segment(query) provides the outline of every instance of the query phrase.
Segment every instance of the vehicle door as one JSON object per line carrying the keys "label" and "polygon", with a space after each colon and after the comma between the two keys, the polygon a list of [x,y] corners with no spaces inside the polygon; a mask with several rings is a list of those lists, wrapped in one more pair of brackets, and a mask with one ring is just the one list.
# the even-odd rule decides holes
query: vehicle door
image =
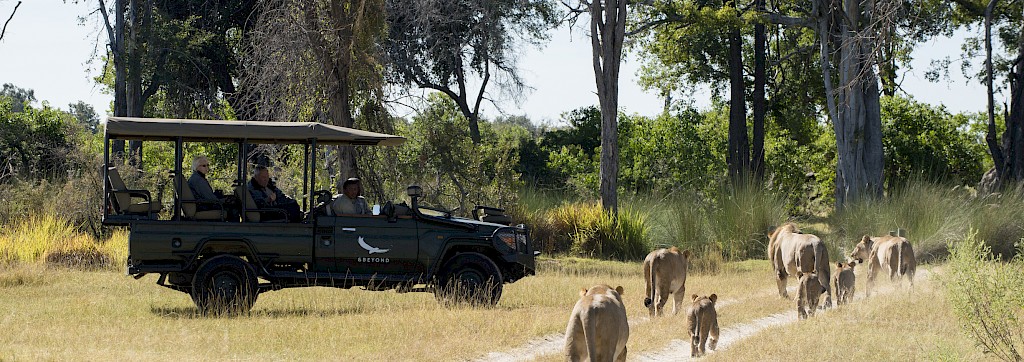
{"label": "vehicle door", "polygon": [[358,215],[342,215],[335,217],[335,258],[339,272],[346,272],[358,275],[387,274],[419,274],[424,271],[422,265],[418,262],[419,244],[417,233],[417,221],[411,217],[403,216],[391,221],[384,216]]}

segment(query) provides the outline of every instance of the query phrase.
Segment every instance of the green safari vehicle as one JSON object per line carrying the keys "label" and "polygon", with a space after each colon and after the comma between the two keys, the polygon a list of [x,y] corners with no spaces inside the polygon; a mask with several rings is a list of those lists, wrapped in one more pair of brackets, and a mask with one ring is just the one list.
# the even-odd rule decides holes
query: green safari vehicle
{"label": "green safari vehicle", "polygon": [[[360,287],[372,291],[433,292],[442,303],[467,303],[494,304],[499,301],[504,284],[535,274],[535,252],[525,225],[512,225],[501,209],[479,206],[473,211],[475,219],[457,217],[418,205],[424,193],[418,185],[407,188],[410,205],[386,203],[379,207],[379,215],[333,215],[330,209],[331,193],[316,183],[317,148],[326,145],[362,145],[385,146],[402,144],[405,138],[318,123],[163,119],[109,117],[104,138],[104,224],[125,226],[129,229],[127,273],[138,279],[147,274],[159,274],[156,284],[189,294],[201,312],[248,312],[261,293],[285,288],[319,286],[343,288]],[[266,210],[256,208],[245,186],[236,188],[238,218],[230,221],[227,210],[197,211],[197,203],[182,175],[183,149],[185,142],[237,144],[237,180],[248,180],[246,150],[260,144],[296,144],[304,146],[303,194],[297,197],[303,213],[301,222],[267,221]],[[174,203],[164,206],[148,190],[127,188],[110,158],[112,140],[170,141],[174,143]]]}

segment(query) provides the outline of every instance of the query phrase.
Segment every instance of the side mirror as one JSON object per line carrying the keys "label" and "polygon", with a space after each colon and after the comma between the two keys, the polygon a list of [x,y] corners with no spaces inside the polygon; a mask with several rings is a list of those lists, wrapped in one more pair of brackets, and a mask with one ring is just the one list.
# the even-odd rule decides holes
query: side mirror
{"label": "side mirror", "polygon": [[407,195],[411,198],[421,198],[423,195],[423,191],[421,187],[416,185],[412,185],[414,186],[409,186],[407,189]]}

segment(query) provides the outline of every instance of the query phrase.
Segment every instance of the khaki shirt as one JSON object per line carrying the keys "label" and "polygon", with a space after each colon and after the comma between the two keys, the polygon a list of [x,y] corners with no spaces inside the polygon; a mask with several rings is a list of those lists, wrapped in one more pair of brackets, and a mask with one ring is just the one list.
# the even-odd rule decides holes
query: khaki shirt
{"label": "khaki shirt", "polygon": [[350,214],[357,214],[370,215],[372,214],[370,210],[367,202],[364,197],[360,196],[353,200],[343,194],[336,196],[331,206],[335,215]]}

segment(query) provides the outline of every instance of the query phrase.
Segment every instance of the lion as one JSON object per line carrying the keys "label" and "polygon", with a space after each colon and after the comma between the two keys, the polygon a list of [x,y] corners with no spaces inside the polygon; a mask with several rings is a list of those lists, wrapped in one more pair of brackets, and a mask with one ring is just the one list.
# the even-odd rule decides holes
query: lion
{"label": "lion", "polygon": [[769,236],[768,255],[776,275],[779,294],[784,298],[789,298],[786,288],[786,283],[789,275],[813,273],[818,277],[820,285],[824,287],[821,293],[826,294],[825,307],[831,307],[830,279],[829,255],[825,244],[815,235],[801,233],[794,223],[786,223],[774,230]]}
{"label": "lion", "polygon": [[809,317],[813,317],[819,303],[820,294],[827,294],[828,289],[820,283],[820,277],[814,273],[806,273],[798,272],[799,285],[797,305],[798,319],[806,319]]}
{"label": "lion", "polygon": [[843,305],[852,301],[855,291],[855,278],[854,269],[857,263],[856,261],[852,261],[849,263],[838,262],[834,273],[832,282],[835,289],[836,305]]}
{"label": "lion", "polygon": [[691,357],[698,357],[706,354],[706,349],[715,350],[719,336],[719,328],[715,306],[717,299],[717,294],[712,294],[703,298],[695,294],[691,296],[692,304],[689,308],[687,314],[687,330],[691,339]]}
{"label": "lion", "polygon": [[565,353],[567,361],[626,361],[626,345],[629,335],[629,329],[626,312],[621,296],[623,292],[623,287],[619,286],[614,289],[607,285],[595,285],[589,289],[582,289],[580,293],[581,298],[575,305],[571,314],[565,334]]}
{"label": "lion", "polygon": [[912,246],[905,238],[896,236],[888,236],[872,237],[865,235],[850,254],[850,258],[856,260],[860,263],[868,262],[868,274],[866,294],[869,298],[877,274],[884,268],[888,273],[891,281],[897,281],[906,276],[912,288],[917,264]]}
{"label": "lion", "polygon": [[[673,315],[678,314],[685,296],[685,285],[690,255],[690,250],[681,251],[676,247],[656,250],[647,255],[643,263],[643,268],[646,285],[644,304],[649,310],[651,317],[663,315],[663,309],[668,300],[669,294],[674,294]],[[657,303],[653,302],[657,296]]]}

